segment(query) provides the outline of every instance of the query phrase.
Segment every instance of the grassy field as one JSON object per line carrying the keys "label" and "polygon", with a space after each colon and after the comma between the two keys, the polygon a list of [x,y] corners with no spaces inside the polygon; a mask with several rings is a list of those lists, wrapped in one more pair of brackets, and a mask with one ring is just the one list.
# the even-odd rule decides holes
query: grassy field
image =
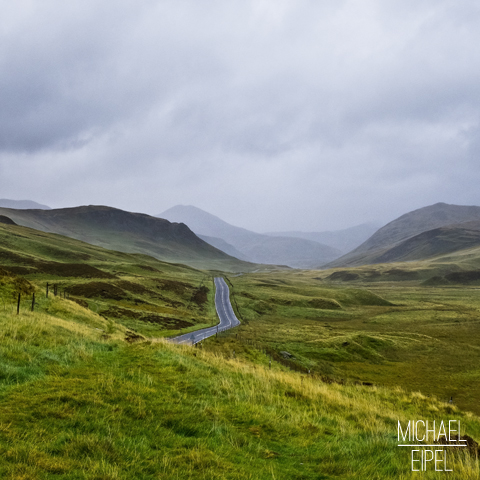
{"label": "grassy field", "polygon": [[[138,479],[406,479],[420,477],[410,472],[410,450],[397,447],[397,421],[461,419],[464,433],[480,440],[478,397],[479,357],[478,286],[424,286],[425,278],[391,281],[388,266],[369,266],[384,276],[373,281],[358,279],[331,279],[332,272],[276,271],[229,277],[234,307],[243,325],[206,341],[196,349],[168,343],[160,338],[215,322],[212,273],[161,262],[150,257],[113,252],[62,237],[16,227],[0,227],[0,479],[68,479],[123,480]],[[478,479],[478,461],[467,451],[449,450],[450,479]],[[60,295],[45,295],[46,283],[56,284]],[[420,478],[443,479],[445,473],[426,472]],[[455,272],[475,267],[457,261]],[[22,299],[19,316],[15,313],[18,292]],[[401,268],[428,269],[432,267],[415,264]],[[35,312],[30,312],[33,292],[36,297]]]}
{"label": "grassy field", "polygon": [[[228,332],[217,342],[211,341],[209,346],[213,351],[226,352],[235,350],[237,355],[249,355],[253,348],[265,351],[273,358],[301,371],[314,373],[339,381],[348,380],[386,386],[399,386],[410,391],[419,391],[446,401],[452,399],[460,407],[480,414],[480,286],[451,286],[433,287],[407,282],[382,282],[348,285],[331,284],[318,276],[318,272],[244,275],[239,277],[229,277],[234,287],[236,307],[244,322],[237,330]],[[293,357],[284,359],[280,352],[288,352]]]}
{"label": "grassy field", "polygon": [[[0,428],[0,476],[6,479],[237,479],[418,478],[409,474],[409,451],[397,448],[397,420],[404,422],[411,418],[460,419],[470,435],[480,436],[480,419],[455,407],[417,393],[410,394],[398,389],[324,383],[310,376],[299,375],[275,363],[270,370],[266,365],[266,358],[254,361],[217,355],[200,348],[182,347],[160,341],[129,344],[123,341],[124,328],[106,323],[101,317],[63,299],[53,299],[56,314],[32,313],[1,315]],[[464,451],[452,454],[449,465],[455,471],[449,478],[478,479],[478,464]],[[421,478],[444,478],[431,472]],[[97,329],[110,330],[109,339]]]}

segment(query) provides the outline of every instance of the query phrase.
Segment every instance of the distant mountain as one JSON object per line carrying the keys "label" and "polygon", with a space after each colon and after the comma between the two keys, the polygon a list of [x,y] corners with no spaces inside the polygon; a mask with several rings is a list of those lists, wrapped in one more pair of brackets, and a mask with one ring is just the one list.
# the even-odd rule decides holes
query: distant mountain
{"label": "distant mountain", "polygon": [[[310,240],[285,236],[276,236],[264,235],[231,225],[217,217],[196,207],[178,205],[156,216],[175,222],[182,222],[189,226],[194,232],[208,241],[207,237],[213,237],[221,239],[239,251],[243,257],[252,262],[261,263],[283,265],[300,268],[311,268],[316,265],[330,261],[340,256],[342,252],[329,246]],[[220,243],[211,243],[221,249]]]}
{"label": "distant mountain", "polygon": [[6,208],[19,209],[35,209],[50,210],[50,207],[30,200],[20,200],[0,199],[0,207]]}
{"label": "distant mountain", "polygon": [[128,212],[105,206],[83,206],[72,208],[45,210],[19,210],[0,208],[0,214],[12,220],[19,225],[46,232],[60,234],[102,247],[128,253],[140,253],[152,256],[163,261],[183,263],[194,267],[241,271],[250,270],[257,267],[232,257],[213,247],[198,237],[184,224],[171,222],[144,214]]}
{"label": "distant mountain", "polygon": [[271,232],[266,233],[266,235],[273,236],[280,236],[300,238],[321,243],[346,253],[352,250],[361,244],[377,231],[380,226],[373,223],[367,223],[345,229],[334,231],[312,232],[293,231]]}
{"label": "distant mountain", "polygon": [[248,261],[245,255],[244,255],[232,245],[231,245],[222,239],[217,237],[212,237],[204,235],[199,234],[198,237],[218,249],[228,254],[241,260]]}
{"label": "distant mountain", "polygon": [[424,259],[472,247],[480,243],[478,232],[480,226],[480,206],[462,206],[437,203],[437,204],[419,209],[402,216],[381,228],[361,245],[351,252],[329,263],[326,267],[356,266],[376,263]]}

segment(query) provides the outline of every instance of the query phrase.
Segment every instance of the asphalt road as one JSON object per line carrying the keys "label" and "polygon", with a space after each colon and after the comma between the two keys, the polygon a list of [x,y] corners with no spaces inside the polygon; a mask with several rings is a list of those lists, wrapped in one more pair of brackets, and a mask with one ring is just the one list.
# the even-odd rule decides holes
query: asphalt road
{"label": "asphalt road", "polygon": [[219,332],[238,326],[240,323],[235,314],[231,305],[228,286],[222,277],[216,277],[214,280],[216,289],[215,294],[215,303],[217,314],[220,320],[219,324],[215,326],[188,333],[171,339],[171,341],[181,344],[194,344]]}

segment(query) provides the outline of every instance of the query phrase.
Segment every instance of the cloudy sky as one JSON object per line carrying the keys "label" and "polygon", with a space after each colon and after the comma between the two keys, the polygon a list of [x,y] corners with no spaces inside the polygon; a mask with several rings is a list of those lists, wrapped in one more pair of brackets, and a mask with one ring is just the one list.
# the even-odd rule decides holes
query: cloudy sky
{"label": "cloudy sky", "polygon": [[29,199],[55,207],[102,204],[155,215],[176,204],[193,204],[232,223],[258,231],[295,229],[318,230],[342,228],[368,221],[386,222],[410,210],[438,202],[480,205],[480,3],[476,0],[142,0],[68,0],[0,0],[0,198]]}

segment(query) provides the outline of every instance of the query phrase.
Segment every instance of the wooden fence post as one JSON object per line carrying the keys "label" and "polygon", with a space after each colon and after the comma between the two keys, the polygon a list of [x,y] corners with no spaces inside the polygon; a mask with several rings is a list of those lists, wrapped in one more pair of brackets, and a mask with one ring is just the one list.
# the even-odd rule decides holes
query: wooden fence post
{"label": "wooden fence post", "polygon": [[21,295],[19,292],[18,296],[17,309],[17,315],[19,314],[20,306]]}
{"label": "wooden fence post", "polygon": [[48,298],[49,288],[49,284],[47,281],[46,288],[46,298]]}

